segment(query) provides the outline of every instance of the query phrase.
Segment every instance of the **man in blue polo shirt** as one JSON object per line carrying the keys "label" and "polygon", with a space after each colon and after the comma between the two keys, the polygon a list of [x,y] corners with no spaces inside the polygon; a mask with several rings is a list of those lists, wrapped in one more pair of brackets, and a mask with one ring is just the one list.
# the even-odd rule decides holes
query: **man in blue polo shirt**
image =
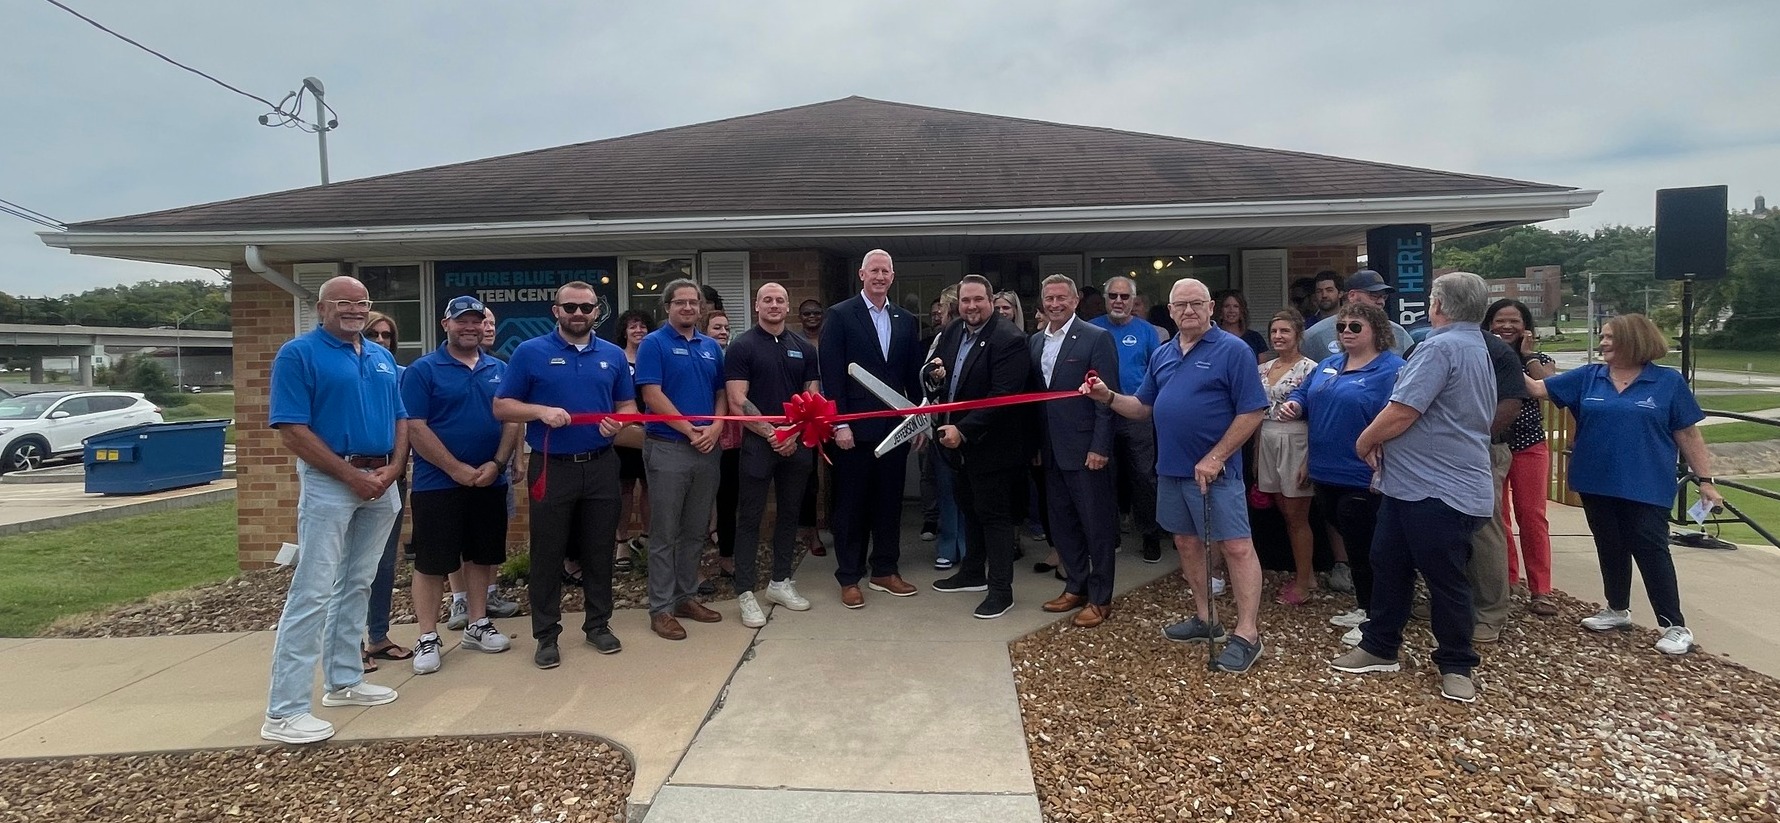
{"label": "man in blue polo shirt", "polygon": [[[1164,533],[1156,521],[1156,452],[1155,427],[1151,420],[1134,420],[1115,415],[1113,422],[1114,435],[1112,460],[1120,485],[1130,496],[1133,524],[1142,536],[1142,557],[1145,562],[1158,563],[1161,557],[1161,543]],[[1150,356],[1162,344],[1162,335],[1154,326],[1133,313],[1138,296],[1135,281],[1126,276],[1109,278],[1104,287],[1106,314],[1087,321],[1111,333],[1119,363],[1120,393],[1135,395],[1147,374]]]}
{"label": "man in blue polo shirt", "polygon": [[512,354],[494,401],[494,416],[501,421],[526,424],[526,440],[533,452],[528,461],[528,483],[535,487],[543,476],[542,498],[534,497],[529,514],[531,574],[527,575],[533,637],[538,641],[533,663],[543,670],[560,665],[561,571],[565,555],[580,563],[586,605],[583,627],[586,642],[603,655],[620,652],[621,644],[608,627],[612,609],[612,554],[608,543],[617,526],[620,496],[617,459],[610,440],[622,426],[608,419],[595,426],[569,425],[574,414],[635,413],[634,393],[623,349],[592,334],[600,309],[598,293],[586,282],[573,281],[558,287],[552,311],[558,326],[550,333],[522,342]]}
{"label": "man in blue polo shirt", "polygon": [[372,580],[400,508],[399,499],[387,490],[402,473],[408,451],[406,414],[399,395],[396,363],[388,350],[361,337],[372,305],[364,285],[352,277],[336,277],[323,284],[316,307],[320,326],[282,346],[272,366],[269,423],[277,430],[282,446],[299,458],[298,558],[277,631],[262,738],[289,743],[313,743],[333,736],[333,725],[310,714],[315,665],[323,664],[324,706],[377,706],[397,699],[396,690],[365,682],[360,650]]}
{"label": "man in blue polo shirt", "polygon": [[694,416],[694,420],[647,424],[644,457],[650,499],[652,536],[649,544],[648,591],[652,630],[664,639],[681,640],[687,636],[677,617],[711,624],[722,620],[721,615],[697,602],[698,564],[719,481],[721,425],[696,417],[727,414],[722,351],[716,341],[696,330],[704,304],[699,286],[689,279],[676,279],[662,289],[669,322],[644,338],[638,349],[635,380],[643,401],[653,414]]}
{"label": "man in blue polo shirt", "polygon": [[[1262,577],[1249,528],[1240,449],[1257,428],[1269,404],[1248,344],[1213,325],[1210,293],[1202,282],[1188,278],[1177,281],[1170,291],[1170,313],[1180,329],[1175,340],[1153,353],[1136,396],[1115,392],[1097,377],[1091,378],[1083,390],[1132,421],[1154,419],[1157,436],[1157,512],[1160,525],[1173,534],[1183,573],[1195,593],[1196,616],[1164,629],[1166,638],[1180,642],[1229,641],[1215,663],[1221,671],[1246,672],[1264,649],[1258,625]],[[1232,634],[1209,618],[1210,585],[1203,532],[1221,545],[1237,604],[1238,621]]]}
{"label": "man in blue polo shirt", "polygon": [[467,649],[491,653],[504,652],[511,644],[487,616],[486,592],[505,556],[508,486],[505,466],[520,443],[521,425],[500,423],[493,415],[493,401],[507,367],[481,349],[486,308],[475,297],[463,296],[448,302],[440,325],[447,342],[411,364],[402,381],[403,402],[410,415],[410,441],[415,453],[411,500],[415,554],[411,590],[421,633],[411,662],[415,674],[435,673],[441,665],[441,641],[436,631],[439,601],[447,576],[461,569],[468,617],[460,645]]}

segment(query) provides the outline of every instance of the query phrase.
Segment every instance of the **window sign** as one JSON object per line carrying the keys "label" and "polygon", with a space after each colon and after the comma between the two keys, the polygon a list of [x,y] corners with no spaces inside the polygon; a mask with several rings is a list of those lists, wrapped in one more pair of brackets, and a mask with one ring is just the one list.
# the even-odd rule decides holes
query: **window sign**
{"label": "window sign", "polygon": [[434,263],[436,305],[431,317],[442,317],[444,304],[458,295],[472,295],[489,307],[496,317],[496,337],[492,352],[505,360],[520,342],[548,333],[556,324],[551,311],[557,287],[573,280],[592,284],[602,303],[602,321],[594,333],[611,339],[617,312],[616,258],[607,257],[543,259],[447,261]]}

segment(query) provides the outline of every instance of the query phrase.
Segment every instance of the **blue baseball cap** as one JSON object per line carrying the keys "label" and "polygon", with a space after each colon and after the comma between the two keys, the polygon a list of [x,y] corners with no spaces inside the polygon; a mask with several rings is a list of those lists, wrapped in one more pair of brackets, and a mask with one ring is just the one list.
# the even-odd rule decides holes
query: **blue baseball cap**
{"label": "blue baseball cap", "polygon": [[1379,273],[1370,269],[1362,269],[1347,278],[1344,285],[1344,291],[1353,291],[1357,290],[1375,293],[1393,293],[1396,289],[1385,281]]}
{"label": "blue baseball cap", "polygon": [[483,303],[471,296],[458,296],[451,300],[447,305],[444,312],[444,319],[454,319],[465,313],[473,312],[487,316],[487,310]]}

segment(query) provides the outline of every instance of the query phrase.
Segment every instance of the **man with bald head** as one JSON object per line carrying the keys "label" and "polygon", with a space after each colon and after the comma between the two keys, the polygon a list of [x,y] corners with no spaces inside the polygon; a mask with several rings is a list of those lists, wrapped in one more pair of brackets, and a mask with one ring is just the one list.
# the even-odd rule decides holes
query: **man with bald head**
{"label": "man with bald head", "polygon": [[[909,446],[904,444],[877,459],[873,450],[898,423],[886,417],[836,425],[831,455],[836,490],[831,521],[836,546],[837,574],[843,605],[854,610],[866,605],[859,585],[863,577],[871,589],[898,597],[914,596],[918,590],[899,575],[901,501]],[[830,308],[819,332],[821,383],[841,414],[888,409],[878,397],[848,375],[849,364],[857,364],[895,391],[917,401],[921,395],[919,325],[914,315],[896,306],[888,297],[895,278],[892,256],[879,248],[865,254],[859,272],[862,292]]]}
{"label": "man with bald head", "polygon": [[323,283],[316,306],[319,326],[282,346],[272,366],[269,418],[284,448],[298,458],[299,491],[296,565],[276,634],[263,739],[292,743],[314,743],[333,736],[334,726],[310,713],[316,665],[323,666],[324,706],[376,706],[396,700],[396,690],[365,682],[359,643],[366,628],[367,602],[386,539],[400,511],[399,499],[388,488],[402,475],[408,451],[406,413],[398,390],[397,365],[390,351],[362,336],[372,304],[365,285],[344,275]]}
{"label": "man with bald head", "polygon": [[[1082,390],[1128,419],[1154,419],[1157,436],[1157,511],[1159,524],[1173,534],[1183,573],[1195,595],[1196,615],[1163,630],[1166,638],[1179,642],[1228,642],[1215,663],[1221,671],[1245,672],[1264,651],[1257,620],[1263,579],[1249,528],[1240,449],[1259,425],[1268,403],[1251,350],[1240,338],[1223,331],[1212,322],[1213,303],[1203,282],[1189,278],[1176,281],[1170,293],[1169,311],[1180,331],[1150,358],[1144,379],[1135,396],[1117,392],[1097,377],[1089,378]],[[1233,632],[1210,620],[1208,607],[1211,594],[1206,566],[1207,539],[1221,543],[1236,600],[1237,622]]]}

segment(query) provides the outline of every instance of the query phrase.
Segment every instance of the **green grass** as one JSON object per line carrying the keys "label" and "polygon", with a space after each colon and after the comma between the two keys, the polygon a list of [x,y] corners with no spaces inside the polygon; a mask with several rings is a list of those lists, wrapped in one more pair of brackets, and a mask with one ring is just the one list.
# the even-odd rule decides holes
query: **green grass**
{"label": "green grass", "polygon": [[1750,442],[1780,439],[1780,426],[1775,426],[1749,422],[1732,422],[1699,427],[1707,443],[1714,444]]}
{"label": "green grass", "polygon": [[[1701,369],[1744,373],[1747,369],[1758,374],[1780,374],[1780,351],[1756,351],[1697,349],[1695,367]],[[1679,366],[1680,356],[1677,349],[1660,361],[1664,365]]]}
{"label": "green grass", "polygon": [[[1701,406],[1712,410],[1744,413],[1780,407],[1780,392],[1756,392],[1747,394],[1713,395],[1703,395],[1697,398]],[[1775,428],[1775,436],[1780,438],[1780,428]]]}
{"label": "green grass", "polygon": [[225,418],[233,418],[235,397],[233,392],[220,392],[216,393],[192,394],[181,395],[182,405],[163,407],[163,416],[167,421]]}
{"label": "green grass", "polygon": [[[1744,514],[1759,523],[1770,532],[1780,535],[1780,502],[1730,488],[1720,488],[1721,492],[1729,503],[1735,506]],[[1766,545],[1767,541],[1746,525],[1738,523],[1707,527],[1708,533],[1714,533],[1726,540],[1742,544],[1755,544]],[[1780,493],[1780,479],[1740,479],[1736,482]]]}
{"label": "green grass", "polygon": [[39,532],[0,537],[0,636],[31,636],[61,617],[137,600],[154,594],[225,579],[237,570],[236,505],[229,502]]}

